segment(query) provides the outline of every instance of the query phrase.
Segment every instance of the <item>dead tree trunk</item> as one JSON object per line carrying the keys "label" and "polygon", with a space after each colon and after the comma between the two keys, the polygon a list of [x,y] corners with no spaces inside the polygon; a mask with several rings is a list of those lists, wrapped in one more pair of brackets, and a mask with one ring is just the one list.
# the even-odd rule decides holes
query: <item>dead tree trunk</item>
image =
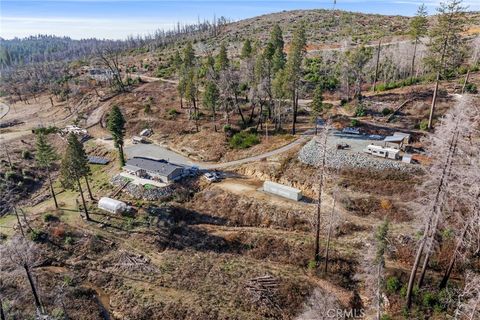
{"label": "dead tree trunk", "polygon": [[377,51],[376,62],[375,72],[373,86],[373,92],[377,91],[376,90],[376,85],[378,76],[379,64],[380,55],[381,49],[381,40],[382,42],[381,38],[378,43]]}
{"label": "dead tree trunk", "polygon": [[470,68],[469,68],[466,74],[462,88],[462,89],[461,93],[464,94],[465,92],[466,86],[467,86],[470,74]]}
{"label": "dead tree trunk", "polygon": [[18,212],[15,207],[14,205],[13,210],[16,216],[17,222],[23,238],[25,238],[25,233],[23,229],[23,227],[21,223],[20,218],[18,214]]}
{"label": "dead tree trunk", "polygon": [[418,39],[415,39],[413,53],[411,67],[410,76],[413,82],[414,77],[415,63],[417,47],[418,43]]}
{"label": "dead tree trunk", "polygon": [[40,302],[39,295],[38,295],[36,287],[30,272],[30,269],[27,263],[24,263],[23,266],[27,276],[32,292],[32,293],[34,297],[34,301],[36,308],[39,312],[43,313],[43,308]]}
{"label": "dead tree trunk", "polygon": [[59,209],[59,207],[56,196],[53,186],[52,180],[51,177],[50,169],[48,167],[47,169],[47,173],[49,181],[50,189],[54,202],[56,210],[57,209]]}
{"label": "dead tree trunk", "polygon": [[[457,241],[455,248],[452,254],[448,268],[446,270],[439,287],[441,289],[445,288],[448,282],[456,262],[457,256],[458,253],[463,244],[463,242],[467,234],[468,230],[473,223],[475,223],[475,216],[472,216],[465,224],[461,234]],[[477,194],[475,203],[472,212],[473,213],[480,208],[480,192]]]}
{"label": "dead tree trunk", "polygon": [[[440,214],[439,210],[440,200],[441,193],[443,192],[446,176],[449,171],[450,158],[452,155],[453,150],[453,146],[456,138],[454,134],[450,143],[448,152],[446,160],[442,170],[442,173],[436,190],[432,209],[428,218],[423,235],[420,241],[420,243],[411,272],[407,288],[406,301],[407,299],[407,309],[410,309],[412,301],[412,295],[413,285],[420,261],[422,257],[428,237],[430,233],[434,233],[435,230],[431,230],[433,226],[432,224],[435,220],[436,216]],[[454,132],[458,135],[456,128],[458,127],[458,122]]]}
{"label": "dead tree trunk", "polygon": [[327,147],[326,149],[328,134],[326,125],[324,131],[324,136],[322,149],[323,149],[322,161],[319,168],[318,167],[319,173],[317,206],[316,213],[316,222],[315,229],[316,227],[315,246],[315,262],[318,264],[320,260],[320,239],[321,217],[322,191],[323,187],[324,173],[325,169],[326,157]]}
{"label": "dead tree trunk", "polygon": [[0,320],[6,320],[5,311],[4,313],[3,307],[3,303],[1,295],[0,297]]}
{"label": "dead tree trunk", "polygon": [[325,262],[324,271],[325,275],[328,271],[329,253],[329,251],[333,226],[333,221],[335,212],[336,198],[336,191],[333,197],[333,203],[331,213],[329,220],[329,225],[327,235],[327,240],[325,256]]}
{"label": "dead tree trunk", "polygon": [[431,129],[432,127],[433,118],[435,110],[437,97],[438,93],[438,89],[440,80],[440,71],[437,71],[436,79],[435,84],[434,91],[431,104],[429,117],[428,124],[428,129]]}
{"label": "dead tree trunk", "polygon": [[84,211],[86,218],[87,221],[90,221],[90,219],[86,203],[83,193],[83,192],[80,181],[81,180],[77,179],[77,183],[81,197],[84,210]]}
{"label": "dead tree trunk", "polygon": [[[94,199],[89,183],[88,178],[89,177],[85,176],[85,180],[89,196],[90,200],[94,200]],[[119,148],[121,155],[122,158],[123,156],[123,149],[121,145]]]}

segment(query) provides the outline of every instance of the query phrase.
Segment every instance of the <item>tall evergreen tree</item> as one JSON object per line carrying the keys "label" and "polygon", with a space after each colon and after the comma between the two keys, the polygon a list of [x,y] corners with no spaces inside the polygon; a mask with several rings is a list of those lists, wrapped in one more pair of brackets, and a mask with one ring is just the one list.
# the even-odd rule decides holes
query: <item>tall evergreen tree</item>
{"label": "tall evergreen tree", "polygon": [[59,159],[59,158],[55,150],[47,141],[46,136],[42,133],[37,134],[36,147],[36,161],[40,168],[42,168],[46,170],[52,196],[54,200],[55,206],[57,209],[59,208],[51,177],[51,170],[53,165],[55,161]]}
{"label": "tall evergreen tree", "polygon": [[322,85],[318,84],[315,89],[311,105],[313,119],[315,122],[315,134],[317,134],[317,123],[318,117],[321,113],[323,110],[323,94]]}
{"label": "tall evergreen tree", "polygon": [[212,121],[214,125],[214,129],[216,133],[217,131],[216,120],[216,107],[218,103],[219,95],[219,91],[216,85],[213,81],[208,81],[205,87],[205,90],[203,94],[203,105],[207,108],[211,110],[212,114]]}
{"label": "tall evergreen tree", "polygon": [[420,5],[414,18],[411,20],[409,28],[409,35],[412,40],[414,45],[411,66],[410,76],[413,80],[414,75],[415,63],[417,47],[423,37],[425,37],[428,31],[428,23],[426,6],[424,4]]}
{"label": "tall evergreen tree", "polygon": [[73,133],[68,135],[67,142],[67,148],[61,163],[60,177],[60,181],[63,187],[70,190],[75,190],[77,187],[80,194],[86,219],[90,220],[89,214],[81,185],[80,179],[87,176],[89,172],[88,163],[88,159],[82,144]]}
{"label": "tall evergreen tree", "polygon": [[293,113],[292,128],[292,134],[296,134],[296,127],[298,108],[299,89],[302,72],[302,67],[303,59],[306,53],[306,42],[305,27],[303,22],[295,31],[288,56],[288,59],[285,67],[287,80],[286,83],[289,94],[291,100]]}
{"label": "tall evergreen tree", "polygon": [[117,105],[114,105],[111,111],[108,116],[107,127],[111,134],[112,134],[114,145],[119,151],[119,158],[121,166],[125,166],[125,160],[123,148],[124,143],[125,129],[125,122],[126,122],[120,109]]}
{"label": "tall evergreen tree", "polygon": [[466,49],[465,40],[462,34],[466,29],[468,22],[465,12],[466,8],[463,5],[463,0],[450,0],[446,2],[442,2],[437,10],[438,14],[436,23],[431,30],[430,34],[429,53],[426,59],[427,63],[435,73],[436,77],[434,91],[430,109],[428,124],[428,128],[431,129],[434,115],[439,85],[441,79],[449,76],[458,68],[465,59]]}
{"label": "tall evergreen tree", "polygon": [[218,54],[215,59],[215,68],[217,71],[217,72],[226,70],[229,66],[229,61],[227,51],[227,49],[224,43],[222,43]]}
{"label": "tall evergreen tree", "polygon": [[244,40],[241,52],[241,58],[243,59],[250,58],[252,54],[252,47],[250,39],[249,40],[248,38]]}

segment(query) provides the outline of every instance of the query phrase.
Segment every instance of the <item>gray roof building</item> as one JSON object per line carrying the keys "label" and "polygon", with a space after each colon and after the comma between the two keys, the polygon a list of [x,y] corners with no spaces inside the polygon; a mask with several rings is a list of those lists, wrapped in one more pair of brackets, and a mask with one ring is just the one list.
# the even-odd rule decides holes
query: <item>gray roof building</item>
{"label": "gray roof building", "polygon": [[158,178],[165,182],[169,182],[180,178],[184,175],[185,171],[183,166],[172,164],[165,160],[161,159],[160,160],[143,157],[133,157],[135,158],[128,159],[124,168],[127,171],[134,172],[139,171],[143,171],[154,178]]}

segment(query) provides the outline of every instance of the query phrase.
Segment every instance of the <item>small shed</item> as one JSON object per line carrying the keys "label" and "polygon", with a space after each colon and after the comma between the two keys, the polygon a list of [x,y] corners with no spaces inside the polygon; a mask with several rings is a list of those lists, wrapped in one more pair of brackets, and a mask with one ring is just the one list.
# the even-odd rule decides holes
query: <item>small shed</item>
{"label": "small shed", "polygon": [[412,156],[414,155],[410,154],[404,154],[402,158],[402,162],[407,163],[411,163],[412,161]]}
{"label": "small shed", "polygon": [[265,181],[263,187],[263,191],[276,195],[289,199],[293,200],[298,201],[302,198],[302,194],[301,190],[291,187],[269,181]]}
{"label": "small shed", "polygon": [[114,199],[106,197],[102,197],[99,201],[98,204],[98,208],[104,210],[108,212],[117,214],[118,213],[122,213],[128,210],[128,208],[127,204],[121,201]]}
{"label": "small shed", "polygon": [[395,132],[392,136],[388,136],[383,140],[385,146],[393,146],[396,148],[402,149],[404,146],[410,143],[410,134],[405,133],[401,132]]}

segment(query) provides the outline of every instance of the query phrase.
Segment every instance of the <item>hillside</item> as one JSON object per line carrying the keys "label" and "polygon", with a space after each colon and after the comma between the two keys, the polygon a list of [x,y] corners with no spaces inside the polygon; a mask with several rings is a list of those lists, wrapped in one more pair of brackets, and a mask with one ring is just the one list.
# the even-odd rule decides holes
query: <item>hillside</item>
{"label": "hillside", "polygon": [[[0,41],[10,44],[4,49],[0,105],[0,310],[6,319],[79,320],[275,320],[360,319],[365,320],[448,319],[470,303],[480,302],[479,288],[469,289],[470,283],[480,283],[479,231],[480,129],[480,47],[475,47],[480,14],[468,13],[474,21],[446,40],[450,50],[448,60],[448,71],[438,71],[427,62],[426,32],[417,45],[406,37],[411,18],[325,10],[283,11],[235,22],[202,23],[181,26],[178,30],[116,43],[118,51],[98,52],[107,42],[83,41],[45,36]],[[425,18],[425,29],[435,27],[435,16]],[[304,21],[305,34],[299,26]]]}

